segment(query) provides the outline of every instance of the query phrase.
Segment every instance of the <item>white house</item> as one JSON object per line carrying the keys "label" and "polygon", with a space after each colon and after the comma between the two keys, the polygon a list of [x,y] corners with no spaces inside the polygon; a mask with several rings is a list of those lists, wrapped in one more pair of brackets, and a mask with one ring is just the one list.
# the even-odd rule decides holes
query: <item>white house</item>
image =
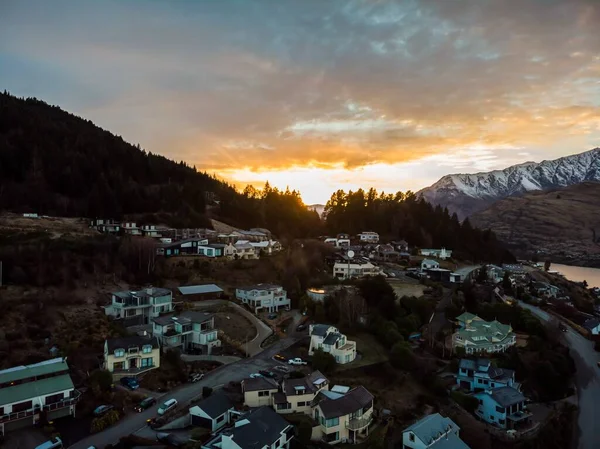
{"label": "white house", "polygon": [[75,410],[80,394],[75,388],[69,374],[69,368],[65,358],[57,358],[30,365],[13,367],[0,371],[0,436],[10,431],[41,423],[41,415],[43,410],[46,414],[46,419],[50,421],[63,417],[71,415],[75,416]]}
{"label": "white house", "polygon": [[234,244],[230,243],[225,247],[223,251],[225,256],[230,258],[247,259],[257,259],[258,257],[256,252],[254,248],[248,240],[237,240]]}
{"label": "white house", "polygon": [[221,342],[218,337],[218,331],[215,327],[214,322],[214,314],[194,311],[186,311],[177,316],[165,316],[154,318],[152,330],[153,336],[157,337],[164,348],[179,348],[184,352],[195,352],[199,351],[203,354],[210,355],[215,347],[221,347]]}
{"label": "white house", "polygon": [[309,328],[310,338],[309,354],[311,357],[318,348],[332,355],[338,364],[345,364],[354,361],[356,357],[356,342],[347,340],[346,336],[340,332],[336,327],[322,324],[311,324]]}
{"label": "white house", "polygon": [[359,234],[358,235],[360,242],[365,243],[378,243],[379,241],[379,234],[375,232],[370,231],[366,231]]}
{"label": "white house", "polygon": [[420,255],[428,257],[436,257],[443,260],[450,258],[452,254],[452,250],[447,250],[444,248],[440,248],[442,249],[420,249],[419,252]]}
{"label": "white house", "polygon": [[161,314],[172,312],[173,308],[172,301],[172,293],[169,289],[149,287],[136,291],[129,291],[115,292],[111,294],[111,304],[105,307],[105,314],[113,317],[117,319],[139,320],[139,324],[149,324],[151,319],[158,317]]}
{"label": "white house", "polygon": [[266,241],[254,242],[248,242],[254,248],[255,252],[258,257],[260,256],[261,252],[263,252],[268,255],[270,255],[281,250],[281,245],[279,242],[271,240]]}
{"label": "white house", "polygon": [[272,395],[272,406],[277,413],[284,414],[290,414],[303,413],[312,416],[313,412],[313,401],[319,392],[329,390],[329,381],[320,371],[316,371],[300,379],[284,378],[281,385],[281,391]]}
{"label": "white house", "polygon": [[429,269],[439,269],[440,265],[437,261],[429,259],[423,259],[421,263],[421,270],[423,271]]}
{"label": "white house", "polygon": [[449,418],[444,417],[438,413],[434,413],[423,418],[403,431],[402,438],[402,449],[469,449],[469,446],[464,443],[459,437],[460,427]]}
{"label": "white house", "polygon": [[271,284],[255,284],[257,285],[246,287],[241,287],[236,289],[236,298],[254,309],[254,313],[258,313],[261,311],[272,312],[276,312],[282,309],[285,310],[290,310],[290,300],[287,296],[287,292],[280,286]]}
{"label": "white house", "polygon": [[190,408],[189,411],[192,426],[205,428],[214,432],[231,423],[238,414],[235,410],[234,406],[230,399],[224,394],[220,392],[216,392],[199,402],[196,406]]}
{"label": "white house", "polygon": [[356,278],[360,278],[368,276],[376,276],[381,274],[380,268],[369,262],[359,263],[353,262],[349,263],[343,262],[335,262],[333,270],[333,276],[341,279]]}

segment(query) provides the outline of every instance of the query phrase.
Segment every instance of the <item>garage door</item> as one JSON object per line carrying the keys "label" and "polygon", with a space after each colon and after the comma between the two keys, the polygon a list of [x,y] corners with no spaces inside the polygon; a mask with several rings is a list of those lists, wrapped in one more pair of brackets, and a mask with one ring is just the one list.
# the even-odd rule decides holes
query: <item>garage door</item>
{"label": "garage door", "polygon": [[4,424],[4,429],[5,433],[7,433],[11,431],[20,429],[32,426],[33,424],[33,417],[30,416],[22,419],[9,422]]}
{"label": "garage door", "polygon": [[60,418],[65,417],[70,415],[70,407],[65,407],[60,409],[48,412],[47,415],[47,419],[48,421],[52,421]]}
{"label": "garage door", "polygon": [[464,389],[470,389],[470,383],[466,381],[460,381],[460,387]]}
{"label": "garage door", "polygon": [[191,415],[191,420],[192,426],[200,427],[205,428],[212,430],[212,421],[209,419],[201,417],[195,415]]}

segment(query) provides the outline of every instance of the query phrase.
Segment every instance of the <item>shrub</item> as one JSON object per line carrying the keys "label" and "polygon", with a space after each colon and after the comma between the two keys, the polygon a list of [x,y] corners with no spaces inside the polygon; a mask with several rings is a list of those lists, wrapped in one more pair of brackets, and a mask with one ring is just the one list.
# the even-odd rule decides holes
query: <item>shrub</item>
{"label": "shrub", "polygon": [[211,387],[205,386],[204,386],[202,390],[202,394],[203,398],[207,398],[208,397],[212,394],[213,390]]}
{"label": "shrub", "polygon": [[120,417],[119,412],[115,410],[111,410],[103,416],[93,419],[91,425],[91,433],[96,433],[100,432],[114,424],[119,421]]}
{"label": "shrub", "polygon": [[321,349],[317,349],[314,353],[312,361],[312,365],[314,369],[318,370],[325,374],[329,373],[334,370],[336,365],[336,361],[334,357],[329,353],[325,352]]}
{"label": "shrub", "polygon": [[304,378],[305,376],[305,374],[300,371],[293,371],[289,373],[289,378],[291,379],[295,379]]}
{"label": "shrub", "polygon": [[405,342],[398,342],[392,347],[390,355],[390,362],[394,367],[402,369],[409,370],[414,367],[414,356],[412,351],[409,345]]}
{"label": "shrub", "polygon": [[474,413],[477,408],[479,404],[478,399],[473,396],[469,395],[456,391],[451,393],[451,398],[458,404],[470,413]]}
{"label": "shrub", "polygon": [[99,369],[93,372],[90,376],[89,380],[91,389],[96,393],[100,394],[111,390],[113,383],[113,379],[112,374],[108,371]]}

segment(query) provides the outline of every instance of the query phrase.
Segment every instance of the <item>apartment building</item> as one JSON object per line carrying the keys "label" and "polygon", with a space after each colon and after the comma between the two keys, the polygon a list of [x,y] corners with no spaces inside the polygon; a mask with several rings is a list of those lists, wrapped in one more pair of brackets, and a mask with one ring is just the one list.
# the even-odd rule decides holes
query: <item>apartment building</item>
{"label": "apartment building", "polygon": [[241,287],[236,289],[236,298],[245,304],[248,304],[255,314],[262,311],[271,313],[281,310],[290,310],[290,300],[287,296],[287,292],[279,285],[267,284],[255,284],[257,285],[246,287]]}
{"label": "apartment building", "polygon": [[172,301],[172,292],[167,289],[150,287],[135,291],[129,291],[115,292],[111,294],[111,304],[105,307],[105,314],[113,317],[117,319],[124,319],[133,324],[149,324],[153,318],[160,316],[162,314],[172,312],[173,308]]}

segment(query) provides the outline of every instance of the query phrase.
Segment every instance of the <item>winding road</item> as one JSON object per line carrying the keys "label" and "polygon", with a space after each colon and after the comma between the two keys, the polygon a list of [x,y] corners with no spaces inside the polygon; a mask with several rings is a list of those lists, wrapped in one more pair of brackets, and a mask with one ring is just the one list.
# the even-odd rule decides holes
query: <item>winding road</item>
{"label": "winding road", "polygon": [[[577,386],[579,411],[578,418],[578,449],[595,449],[600,448],[600,432],[597,431],[596,426],[600,417],[600,368],[598,364],[600,360],[600,354],[595,351],[593,343],[582,336],[567,325],[567,331],[565,335],[565,340],[571,351],[577,370],[575,376]],[[550,323],[554,322],[556,318],[540,309],[519,301],[520,306],[529,310],[543,321]]]}

